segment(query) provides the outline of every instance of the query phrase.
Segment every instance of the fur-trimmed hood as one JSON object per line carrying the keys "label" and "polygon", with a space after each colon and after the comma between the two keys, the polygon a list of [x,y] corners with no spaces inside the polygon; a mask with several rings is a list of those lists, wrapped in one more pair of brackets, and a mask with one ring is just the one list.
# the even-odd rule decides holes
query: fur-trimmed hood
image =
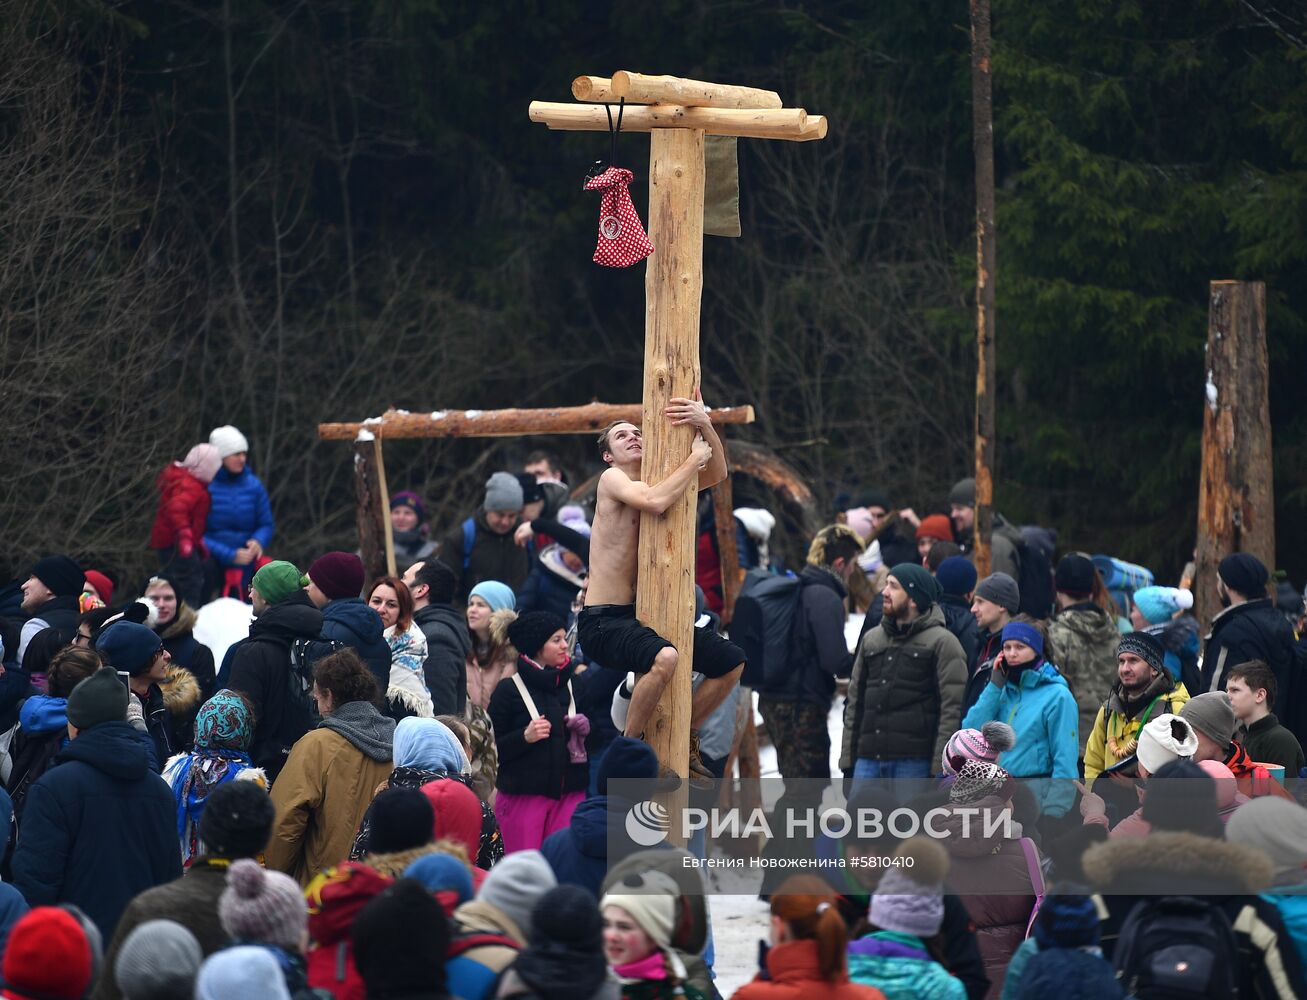
{"label": "fur-trimmed hood", "polygon": [[[508,628],[518,617],[516,610],[502,609],[491,613],[489,632],[492,646],[501,647],[501,655],[503,655],[502,647],[511,647],[508,638]],[[515,650],[512,655],[512,659],[516,660],[517,654]]]}
{"label": "fur-trimmed hood", "polygon": [[367,853],[362,862],[381,875],[391,878],[400,878],[409,865],[420,858],[435,853],[443,853],[453,856],[470,867],[466,850],[461,845],[449,840],[442,839],[425,845],[399,852],[381,853]]}
{"label": "fur-trimmed hood", "polygon": [[197,612],[186,602],[179,599],[176,615],[173,620],[160,634],[161,639],[166,640],[174,639],[193,632],[198,620]]}
{"label": "fur-trimmed hood", "polygon": [[1194,895],[1228,893],[1259,893],[1272,884],[1273,870],[1270,860],[1258,850],[1243,845],[1184,832],[1155,832],[1144,838],[1117,839],[1091,847],[1083,857],[1082,867],[1090,884],[1099,890],[1138,895],[1157,893]]}
{"label": "fur-trimmed hood", "polygon": [[165,707],[171,715],[184,717],[198,709],[202,699],[202,692],[199,682],[191,672],[180,665],[169,663],[165,678],[159,685]]}

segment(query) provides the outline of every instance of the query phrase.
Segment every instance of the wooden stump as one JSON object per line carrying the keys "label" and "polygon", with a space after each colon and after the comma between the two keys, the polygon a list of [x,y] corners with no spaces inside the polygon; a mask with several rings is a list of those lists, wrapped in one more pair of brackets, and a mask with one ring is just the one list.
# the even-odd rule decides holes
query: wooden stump
{"label": "wooden stump", "polygon": [[1209,316],[1195,586],[1195,613],[1204,629],[1221,607],[1217,589],[1217,568],[1223,556],[1236,551],[1252,552],[1273,571],[1275,564],[1272,443],[1269,411],[1265,289],[1264,282],[1214,281],[1210,285]]}

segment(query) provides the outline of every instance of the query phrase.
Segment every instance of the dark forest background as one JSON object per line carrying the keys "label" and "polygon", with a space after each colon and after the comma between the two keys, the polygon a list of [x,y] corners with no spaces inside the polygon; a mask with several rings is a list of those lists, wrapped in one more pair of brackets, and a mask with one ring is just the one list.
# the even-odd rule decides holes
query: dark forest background
{"label": "dark forest background", "polygon": [[[145,568],[156,473],[221,422],[244,429],[279,522],[273,554],[303,561],[327,547],[355,547],[351,448],[315,440],[318,421],[363,418],[394,406],[416,410],[638,400],[643,318],[643,267],[614,272],[591,264],[598,199],[580,186],[606,135],[550,132],[526,121],[530,99],[567,100],[573,76],[626,68],[766,87],[832,122],[824,143],[740,142],[744,239],[708,239],[703,317],[704,394],[710,402],[756,404],[758,424],[734,432],[772,447],[809,477],[820,498],[877,485],[924,514],[970,466],[973,405],[973,207],[967,2],[664,2],[657,10],[589,0],[487,4],[456,0],[4,0],[0,5],[0,369],[7,431],[0,440],[2,568],[19,573],[39,553],[61,549],[129,576]],[[1307,569],[1307,426],[1302,400],[1307,321],[1307,18],[1266,0],[994,0],[996,138],[998,167],[999,507],[1012,520],[1057,526],[1065,547],[1111,552],[1174,578],[1194,546],[1209,278],[1267,281],[1279,560],[1300,585]],[[587,439],[391,443],[386,450],[391,487],[422,490],[439,529],[477,502],[484,477],[542,442],[558,447],[578,482],[595,462]],[[619,146],[642,212],[648,140],[632,135]]]}

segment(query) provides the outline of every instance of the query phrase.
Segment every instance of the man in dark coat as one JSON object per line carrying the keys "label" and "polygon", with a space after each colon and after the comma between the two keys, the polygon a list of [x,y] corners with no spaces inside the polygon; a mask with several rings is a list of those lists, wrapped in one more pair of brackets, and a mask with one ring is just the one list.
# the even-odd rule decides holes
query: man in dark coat
{"label": "man in dark coat", "polygon": [[403,578],[412,595],[415,609],[413,619],[426,637],[428,653],[424,665],[424,677],[433,702],[433,711],[436,716],[448,714],[463,715],[466,703],[466,660],[473,643],[464,615],[451,605],[458,580],[455,573],[438,559],[416,562],[405,571]]}
{"label": "man in dark coat", "polygon": [[14,884],[32,906],[74,903],[88,915],[106,940],[111,937],[125,907],[138,893],[181,876],[181,863],[174,798],[166,782],[150,770],[147,751],[127,720],[128,692],[114,670],[105,667],[77,685],[66,703],[70,743],[55,759],[55,765],[30,787],[13,860]]}
{"label": "man in dark coat", "polygon": [[1206,641],[1202,665],[1202,688],[1204,692],[1225,690],[1228,670],[1235,665],[1255,660],[1265,662],[1275,675],[1279,693],[1273,710],[1282,724],[1291,731],[1301,744],[1307,744],[1307,682],[1299,676],[1302,672],[1295,659],[1293,629],[1266,594],[1269,573],[1265,565],[1253,555],[1241,552],[1226,556],[1218,566],[1218,593],[1228,606],[1214,618]]}
{"label": "man in dark coat", "polygon": [[471,589],[485,580],[499,580],[517,593],[527,579],[531,568],[532,556],[528,549],[518,545],[513,537],[524,509],[524,496],[521,483],[509,472],[496,472],[487,480],[485,497],[481,507],[473,516],[461,522],[448,532],[439,550],[439,558],[460,577],[455,596],[465,602]]}
{"label": "man in dark coat", "polygon": [[942,591],[939,603],[945,615],[946,628],[957,638],[967,657],[969,671],[975,662],[980,642],[979,628],[971,609],[973,592],[976,586],[977,574],[974,565],[965,556],[953,555],[943,560],[934,573]]}
{"label": "man in dark coat", "polygon": [[64,555],[45,556],[38,561],[21,587],[22,595],[21,609],[30,618],[22,625],[15,661],[21,663],[27,644],[35,634],[48,627],[54,627],[70,631],[76,631],[79,615],[79,599],[85,584],[85,573],[74,560]]}
{"label": "man in dark coat", "polygon": [[208,796],[199,832],[206,852],[195,859],[185,876],[141,893],[125,909],[107,951],[101,975],[91,1000],[121,1000],[123,995],[114,978],[117,954],[132,929],[150,920],[170,920],[181,924],[193,933],[206,957],[228,945],[230,938],[219,920],[218,902],[227,884],[226,875],[232,861],[242,858],[255,858],[263,852],[270,836],[275,810],[267,793],[253,781],[233,780],[219,786]]}
{"label": "man in dark coat", "polygon": [[321,610],[323,620],[321,638],[338,642],[355,650],[376,679],[379,691],[385,692],[389,686],[391,652],[383,634],[384,628],[377,612],[366,604],[360,596],[365,582],[365,572],[361,559],[353,553],[337,551],[326,553],[313,562],[307,574],[306,590],[312,603]]}
{"label": "man in dark coat", "polygon": [[292,745],[314,725],[306,694],[293,698],[291,650],[297,639],[312,642],[321,636],[324,617],[298,585],[301,574],[287,562],[272,562],[256,572],[250,591],[256,617],[250,628],[250,635],[232,647],[230,675],[224,685],[245,695],[252,704],[256,725],[250,752],[254,765],[263,768],[272,781],[280,771]]}

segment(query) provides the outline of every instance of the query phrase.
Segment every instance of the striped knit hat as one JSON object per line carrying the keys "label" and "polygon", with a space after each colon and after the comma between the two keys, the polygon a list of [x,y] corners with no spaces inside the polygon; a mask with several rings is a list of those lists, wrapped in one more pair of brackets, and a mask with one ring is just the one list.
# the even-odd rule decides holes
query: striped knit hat
{"label": "striped knit hat", "polygon": [[948,776],[956,776],[968,759],[997,764],[1000,755],[1015,744],[1015,732],[1009,724],[995,720],[984,723],[980,729],[964,729],[954,733],[947,742],[942,755],[942,773]]}

